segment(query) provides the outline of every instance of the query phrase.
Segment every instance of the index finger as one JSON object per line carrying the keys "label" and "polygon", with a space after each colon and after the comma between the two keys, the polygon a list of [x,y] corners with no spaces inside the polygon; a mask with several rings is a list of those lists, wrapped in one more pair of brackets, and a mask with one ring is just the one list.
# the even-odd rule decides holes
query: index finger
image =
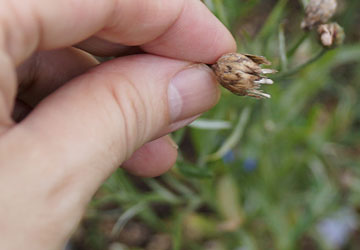
{"label": "index finger", "polygon": [[236,49],[236,44],[233,37],[225,27],[207,8],[201,1],[193,0],[185,1],[185,4],[183,10],[173,25],[165,32],[161,36],[154,40],[149,42],[142,46],[145,51],[156,54],[185,60],[209,63],[213,63],[223,54],[229,52],[234,52]]}
{"label": "index finger", "polygon": [[73,45],[95,34],[107,40],[125,45],[140,46],[146,51],[160,55],[186,60],[210,63],[217,59],[223,53],[235,50],[235,43],[230,33],[211,13],[199,0],[111,0],[106,1],[88,0],[56,0],[52,1],[42,0],[32,0],[17,2],[8,0],[5,4],[9,8],[2,8],[4,23],[0,23],[0,27],[5,31],[6,48],[17,65],[36,49],[54,49]]}

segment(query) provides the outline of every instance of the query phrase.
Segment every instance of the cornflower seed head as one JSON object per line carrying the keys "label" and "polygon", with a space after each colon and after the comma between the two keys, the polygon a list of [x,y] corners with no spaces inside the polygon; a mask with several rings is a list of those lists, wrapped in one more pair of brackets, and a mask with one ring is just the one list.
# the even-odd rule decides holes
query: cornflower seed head
{"label": "cornflower seed head", "polygon": [[333,48],[338,46],[342,44],[345,38],[345,34],[343,29],[339,24],[335,23],[328,23],[330,24],[325,24],[319,25],[317,30],[321,44],[325,47],[328,48]]}
{"label": "cornflower seed head", "polygon": [[337,1],[335,0],[310,0],[305,9],[305,17],[301,24],[301,28],[308,30],[311,30],[314,26],[325,23],[333,16],[336,11],[337,7]]}
{"label": "cornflower seed head", "polygon": [[270,69],[263,69],[259,66],[262,64],[268,65],[272,64],[265,58],[261,56],[252,55],[248,54],[232,53],[228,53],[219,58],[217,62],[211,66],[216,76],[219,83],[224,87],[233,93],[237,95],[244,96],[249,96],[257,98],[270,98],[270,95],[262,92],[259,88],[260,88],[261,84],[273,84],[272,80],[267,78],[265,75],[277,72],[276,70]]}

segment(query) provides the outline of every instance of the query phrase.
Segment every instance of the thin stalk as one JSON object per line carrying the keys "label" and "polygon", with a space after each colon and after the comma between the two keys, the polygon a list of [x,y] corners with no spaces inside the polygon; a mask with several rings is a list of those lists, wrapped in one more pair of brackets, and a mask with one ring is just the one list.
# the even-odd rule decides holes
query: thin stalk
{"label": "thin stalk", "polygon": [[279,42],[279,50],[281,62],[281,68],[284,72],[285,71],[288,69],[288,63],[286,49],[286,44],[284,30],[284,24],[282,23],[279,28],[278,38]]}
{"label": "thin stalk", "polygon": [[292,57],[300,46],[308,37],[309,36],[309,32],[305,32],[295,44],[289,49],[287,53],[287,57],[290,58]]}
{"label": "thin stalk", "polygon": [[283,73],[281,73],[273,77],[272,78],[276,80],[282,79],[294,75],[302,70],[322,57],[328,50],[324,49],[322,49],[313,57],[311,58],[306,62],[290,70]]}

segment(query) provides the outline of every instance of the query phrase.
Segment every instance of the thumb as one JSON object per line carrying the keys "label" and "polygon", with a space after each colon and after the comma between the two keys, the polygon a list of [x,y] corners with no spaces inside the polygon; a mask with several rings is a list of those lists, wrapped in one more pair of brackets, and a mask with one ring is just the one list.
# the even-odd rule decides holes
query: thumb
{"label": "thumb", "polygon": [[[95,191],[98,187],[118,166],[132,155],[134,151],[146,143],[186,124],[193,117],[211,108],[218,101],[219,91],[212,72],[207,66],[195,65],[187,62],[150,55],[135,55],[112,60],[97,67],[70,82],[40,103],[32,113],[21,123],[10,130],[3,145],[7,145],[7,150],[2,152],[11,152],[8,145],[13,145],[22,157],[10,160],[12,165],[18,163],[20,168],[25,160],[28,166],[34,165],[39,173],[43,173],[45,169],[61,169],[61,175],[57,176],[54,172],[45,171],[54,178],[48,177],[57,184],[67,177],[67,186],[70,179],[76,183],[80,179],[85,189]],[[34,152],[39,152],[34,157]]]}
{"label": "thumb", "polygon": [[[211,71],[204,66],[195,66],[187,62],[150,55],[136,55],[117,59],[101,65],[70,82],[40,103],[32,113],[23,121],[9,130],[0,142],[0,166],[2,166],[0,179],[1,187],[8,187],[18,183],[27,188],[22,190],[22,196],[17,195],[16,190],[10,189],[6,193],[10,204],[15,202],[20,206],[5,208],[8,220],[7,232],[20,232],[32,242],[41,242],[44,246],[54,244],[54,239],[36,239],[41,235],[49,235],[49,228],[54,231],[51,235],[58,235],[56,240],[63,242],[80,219],[83,210],[93,194],[101,184],[120,164],[131,156],[134,151],[145,143],[185,124],[190,118],[211,108],[218,101],[219,91]],[[11,218],[28,218],[17,225]],[[44,214],[51,219],[44,220]],[[15,155],[8,152],[17,152]],[[57,225],[55,229],[52,225]]]}

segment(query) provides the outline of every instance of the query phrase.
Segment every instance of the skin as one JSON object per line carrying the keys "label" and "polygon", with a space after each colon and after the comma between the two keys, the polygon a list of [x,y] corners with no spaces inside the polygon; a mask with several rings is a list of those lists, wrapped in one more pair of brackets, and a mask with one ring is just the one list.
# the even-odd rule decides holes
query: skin
{"label": "skin", "polygon": [[[107,1],[89,0],[29,0],[23,1],[1,0],[0,17],[0,238],[0,249],[61,249],[79,222],[88,202],[102,183],[120,166],[135,174],[149,177],[162,174],[174,164],[178,149],[166,134],[185,125],[215,105],[219,97],[218,87],[211,72],[202,66],[191,66],[196,62],[211,64],[224,53],[235,51],[235,42],[230,34],[199,0],[111,0]],[[169,97],[169,85],[178,74],[177,85],[193,81],[190,90],[181,93],[181,108],[174,114]],[[120,57],[100,65],[88,52],[96,55]],[[199,77],[190,76],[190,71],[202,72]],[[140,50],[144,54],[124,56]]]}

